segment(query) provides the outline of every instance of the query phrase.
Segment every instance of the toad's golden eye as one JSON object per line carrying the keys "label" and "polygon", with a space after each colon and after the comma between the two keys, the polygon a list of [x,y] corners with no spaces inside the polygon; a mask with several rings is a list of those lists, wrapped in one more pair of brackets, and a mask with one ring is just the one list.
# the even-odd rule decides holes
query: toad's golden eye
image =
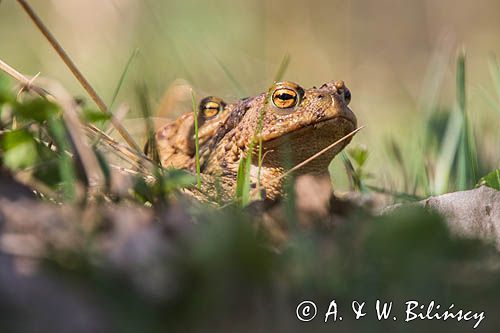
{"label": "toad's golden eye", "polygon": [[204,120],[210,119],[216,116],[225,108],[226,104],[221,99],[217,97],[210,96],[205,98],[204,98],[200,103],[199,107],[200,115]]}
{"label": "toad's golden eye", "polygon": [[281,82],[276,85],[271,97],[272,102],[277,108],[282,109],[287,109],[292,108],[296,106],[300,103],[300,99],[302,98],[303,92],[302,88],[295,84],[290,82]]}
{"label": "toad's golden eye", "polygon": [[278,88],[273,92],[272,99],[273,102],[276,107],[283,109],[294,107],[297,103],[298,99],[297,97],[297,93],[293,90],[288,88]]}

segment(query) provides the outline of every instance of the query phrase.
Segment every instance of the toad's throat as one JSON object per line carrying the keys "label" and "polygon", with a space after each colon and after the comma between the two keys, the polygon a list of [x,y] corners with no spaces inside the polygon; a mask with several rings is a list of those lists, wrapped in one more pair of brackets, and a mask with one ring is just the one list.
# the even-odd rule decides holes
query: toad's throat
{"label": "toad's throat", "polygon": [[[343,115],[339,115],[332,118],[303,127],[281,136],[266,141],[263,137],[263,146],[264,154],[263,165],[271,167],[277,167],[286,169],[299,163],[312,156],[353,131],[356,127],[356,122],[352,119]],[[319,172],[326,171],[328,165],[335,155],[339,152],[350,142],[351,138],[347,138],[312,161],[304,170],[304,172]]]}

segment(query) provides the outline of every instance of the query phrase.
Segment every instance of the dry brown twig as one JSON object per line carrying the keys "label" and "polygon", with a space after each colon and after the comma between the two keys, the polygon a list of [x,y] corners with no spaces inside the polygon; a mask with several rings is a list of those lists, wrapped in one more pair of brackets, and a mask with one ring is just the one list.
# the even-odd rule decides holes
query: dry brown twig
{"label": "dry brown twig", "polygon": [[[125,104],[120,104],[117,108],[115,114],[114,112],[115,119],[120,122],[124,119],[130,110],[128,106]],[[114,128],[112,124],[111,125],[107,127],[104,131],[107,135],[111,135],[111,132],[112,134]]]}
{"label": "dry brown twig", "polygon": [[62,115],[70,136],[74,145],[75,149],[79,156],[84,170],[92,190],[102,188],[105,184],[105,178],[96,156],[89,145],[86,144],[83,139],[84,137],[82,129],[82,124],[77,111],[78,106],[74,101],[72,97],[68,95],[69,96],[61,96],[57,98],[59,104],[63,110]]}
{"label": "dry brown twig", "polygon": [[109,149],[109,151],[115,154],[132,165],[138,169],[140,169],[143,173],[147,173],[148,168],[142,163],[145,162],[150,166],[155,163],[148,159],[141,159],[137,154],[137,153],[130,148],[119,143],[96,127],[91,125],[86,127],[86,131],[94,138],[97,136],[104,142]]}
{"label": "dry brown twig", "polygon": [[29,79],[25,76],[0,59],[0,69],[2,70],[16,80],[21,83],[22,89],[26,90],[30,90],[36,93],[40,96],[43,97],[52,102],[56,102],[54,97],[50,93],[43,89],[33,84],[34,78]]}
{"label": "dry brown twig", "polygon": [[109,110],[105,103],[74,63],[58,41],[28,3],[26,0],[17,0],[24,10],[61,58],[72,73],[96,104],[101,111],[110,115],[111,122],[129,146],[141,154],[142,153],[140,148],[128,132],[114,116]]}

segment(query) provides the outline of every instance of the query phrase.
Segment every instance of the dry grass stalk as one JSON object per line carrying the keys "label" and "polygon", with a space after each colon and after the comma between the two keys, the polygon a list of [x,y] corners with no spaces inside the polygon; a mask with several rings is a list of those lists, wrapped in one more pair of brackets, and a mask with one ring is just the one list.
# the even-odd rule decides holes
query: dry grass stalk
{"label": "dry grass stalk", "polygon": [[88,81],[83,75],[57,40],[28,3],[24,0],[18,0],[18,2],[51,45],[72,73],[96,104],[101,111],[110,115],[111,122],[129,146],[138,152],[142,152],[140,148],[129,133],[113,115],[108,109],[105,103]]}
{"label": "dry grass stalk", "polygon": [[0,69],[16,80],[21,83],[23,90],[30,90],[52,102],[56,102],[55,98],[48,92],[44,89],[37,86],[33,84],[34,80],[38,76],[36,76],[31,79],[29,79],[25,76],[0,59]]}
{"label": "dry grass stalk", "polygon": [[[280,176],[273,179],[272,178],[272,182],[278,182],[289,175],[293,172],[299,169],[312,161],[333,148],[345,140],[351,137],[366,126],[361,126],[328,146],[300,163],[296,165]],[[252,197],[256,195],[260,191],[259,187],[256,187],[251,194]]]}
{"label": "dry grass stalk", "polygon": [[333,148],[345,140],[351,137],[365,127],[366,126],[361,126],[333,143],[307,159],[293,167],[279,177],[276,178],[275,181],[279,181],[293,172],[304,166],[320,156]]}

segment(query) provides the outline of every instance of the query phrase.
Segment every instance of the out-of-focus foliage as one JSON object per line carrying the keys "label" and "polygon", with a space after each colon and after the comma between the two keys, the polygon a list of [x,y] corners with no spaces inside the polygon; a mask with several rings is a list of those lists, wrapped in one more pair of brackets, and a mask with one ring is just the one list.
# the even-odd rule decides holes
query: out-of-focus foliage
{"label": "out-of-focus foliage", "polygon": [[[63,202],[67,200],[75,200],[79,187],[84,188],[86,192],[90,185],[84,170],[81,159],[62,113],[60,106],[38,96],[25,92],[20,93],[17,97],[5,76],[0,72],[0,165],[4,165],[14,172],[18,172],[29,175],[42,184],[45,189],[53,190],[54,199]],[[155,181],[145,182],[142,173],[136,173],[132,180],[135,185],[131,187],[131,196],[144,202],[148,201],[152,203],[162,201],[176,189],[192,185],[193,177],[184,171],[178,170],[164,170],[157,167],[152,174]],[[100,189],[100,195],[104,197],[115,198],[111,185],[117,174],[111,171],[111,166],[108,157],[101,153],[96,145],[92,145],[90,151],[99,162],[99,166],[105,177],[105,188]],[[110,121],[110,116],[94,109],[86,108],[80,111],[82,124],[105,123]],[[85,200],[85,196],[80,195],[80,199]],[[84,141],[88,138],[78,138]],[[127,193],[122,194],[127,198]]]}
{"label": "out-of-focus foliage", "polygon": [[[291,228],[290,239],[284,247],[274,248],[269,241],[267,233],[254,228],[259,215],[230,206],[222,210],[196,205],[189,208],[196,223],[192,224],[180,205],[172,203],[170,207],[154,217],[147,218],[124,207],[112,211],[103,209],[93,220],[86,220],[84,225],[93,225],[93,229],[84,231],[79,227],[83,221],[77,219],[53,229],[48,224],[38,230],[39,239],[47,244],[42,266],[25,276],[19,274],[5,257],[0,257],[0,263],[5,276],[17,276],[17,280],[0,279],[0,294],[14,282],[17,296],[0,297],[0,328],[9,332],[31,332],[28,325],[38,325],[51,331],[58,331],[56,327],[72,327],[73,332],[83,332],[91,326],[94,332],[116,331],[181,332],[204,331],[237,332],[288,331],[329,332],[333,329],[364,332],[401,330],[412,332],[471,331],[474,321],[440,321],[434,320],[405,322],[405,301],[414,300],[427,304],[432,300],[446,309],[453,303],[456,310],[485,311],[486,318],[479,326],[479,331],[492,332],[500,323],[496,312],[500,290],[497,251],[491,246],[476,241],[452,237],[440,217],[420,209],[400,210],[388,216],[376,218],[354,211],[334,228],[321,222],[308,228]],[[312,322],[302,323],[296,317],[296,306],[304,300],[315,301],[319,313]],[[376,299],[393,303],[392,314],[399,319],[378,321],[375,312]],[[336,300],[343,320],[323,322],[331,300]],[[356,321],[350,305],[354,301],[364,302],[367,315]],[[29,291],[31,295],[29,308],[13,306],[24,302],[20,297]],[[35,296],[48,288],[51,292],[51,301]],[[64,316],[58,315],[66,311],[70,299],[73,311]],[[15,230],[16,225],[8,222],[9,230]],[[39,212],[45,212],[49,208],[39,206]],[[75,319],[79,316],[87,318],[84,322]],[[78,241],[67,242],[61,236]]]}

